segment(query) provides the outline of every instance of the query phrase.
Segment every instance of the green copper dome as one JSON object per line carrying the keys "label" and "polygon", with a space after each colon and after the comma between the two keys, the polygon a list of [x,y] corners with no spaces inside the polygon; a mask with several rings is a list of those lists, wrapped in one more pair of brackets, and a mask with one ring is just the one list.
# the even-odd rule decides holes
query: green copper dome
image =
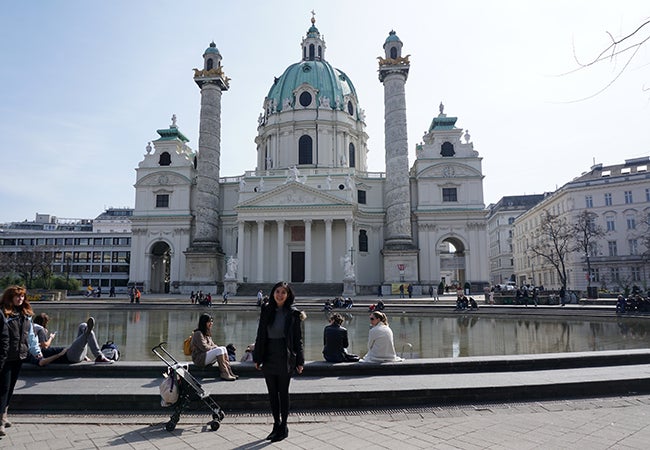
{"label": "green copper dome", "polygon": [[344,108],[344,96],[352,95],[357,103],[356,91],[352,83],[344,72],[332,67],[327,61],[302,61],[289,66],[282,75],[276,79],[267,96],[268,100],[274,100],[277,111],[282,111],[284,99],[291,99],[292,105],[296,104],[292,94],[300,85],[307,84],[317,90],[319,98],[325,97],[329,98],[331,108],[336,109],[338,101],[339,110]]}

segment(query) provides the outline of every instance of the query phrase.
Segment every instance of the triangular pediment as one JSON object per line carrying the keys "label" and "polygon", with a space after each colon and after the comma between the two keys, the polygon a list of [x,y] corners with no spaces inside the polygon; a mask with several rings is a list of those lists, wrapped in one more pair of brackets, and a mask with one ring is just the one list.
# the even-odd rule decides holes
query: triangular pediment
{"label": "triangular pediment", "polygon": [[262,208],[274,208],[280,206],[284,208],[325,207],[338,207],[343,206],[348,207],[352,206],[350,202],[344,200],[334,195],[331,195],[317,189],[310,187],[298,182],[290,182],[258,195],[239,204],[235,209]]}

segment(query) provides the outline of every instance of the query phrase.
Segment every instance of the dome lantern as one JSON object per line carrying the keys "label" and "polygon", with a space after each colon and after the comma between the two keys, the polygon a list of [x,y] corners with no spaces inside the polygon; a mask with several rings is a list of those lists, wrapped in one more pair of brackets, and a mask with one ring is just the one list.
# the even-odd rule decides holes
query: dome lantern
{"label": "dome lantern", "polygon": [[302,48],[302,61],[323,61],[326,46],[324,40],[323,40],[319,31],[315,25],[315,14],[312,10],[311,26],[308,30],[305,39],[304,37],[301,44]]}

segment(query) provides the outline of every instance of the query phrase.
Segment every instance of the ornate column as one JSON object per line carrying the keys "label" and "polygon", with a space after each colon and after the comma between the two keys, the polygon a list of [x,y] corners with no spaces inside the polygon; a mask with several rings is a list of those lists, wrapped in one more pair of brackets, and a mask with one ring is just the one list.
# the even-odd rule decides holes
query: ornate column
{"label": "ornate column", "polygon": [[311,283],[312,281],[312,223],[312,219],[304,219],[305,229],[305,283]]}
{"label": "ornate column", "polygon": [[203,55],[204,62],[203,70],[194,69],[194,80],[201,90],[201,100],[196,183],[196,198],[192,239],[189,247],[186,252],[186,289],[200,290],[215,290],[217,282],[223,280],[224,270],[224,255],[221,247],[219,230],[220,218],[219,212],[220,196],[219,174],[220,168],[221,114],[221,102],[222,92],[227,90],[229,79],[222,73],[221,56],[213,41]]}
{"label": "ornate column", "polygon": [[394,31],[391,31],[383,46],[386,58],[379,58],[379,80],[384,86],[385,130],[385,156],[386,174],[384,194],[386,214],[386,222],[384,247],[382,253],[384,260],[384,282],[394,282],[400,280],[398,267],[405,266],[408,275],[404,281],[417,282],[419,278],[418,259],[418,251],[413,243],[411,221],[411,208],[408,151],[405,96],[405,84],[410,69],[409,56],[402,57],[402,43]]}
{"label": "ornate column", "polygon": [[257,220],[257,250],[256,254],[257,268],[256,282],[260,283],[263,282],[263,271],[264,263],[263,265],[264,255],[264,227],[265,223],[264,220]]}
{"label": "ornate column", "polygon": [[279,281],[284,280],[284,276],[285,256],[284,234],[284,230],[285,220],[277,220],[277,246],[277,280]]}
{"label": "ornate column", "polygon": [[325,225],[325,281],[329,283],[333,281],[332,270],[332,219],[324,219]]}
{"label": "ornate column", "polygon": [[351,218],[347,218],[349,219],[345,219],[346,227],[346,252],[349,252],[353,247],[353,219]]}

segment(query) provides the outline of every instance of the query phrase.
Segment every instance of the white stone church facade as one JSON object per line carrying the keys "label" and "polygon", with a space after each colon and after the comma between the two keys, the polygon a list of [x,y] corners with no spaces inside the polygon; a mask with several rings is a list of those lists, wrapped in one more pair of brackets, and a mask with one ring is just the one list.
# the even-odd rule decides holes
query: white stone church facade
{"label": "white stone church facade", "polygon": [[385,293],[404,282],[420,286],[469,282],[478,290],[488,282],[487,214],[483,199],[481,159],[467,133],[455,126],[456,118],[444,115],[443,105],[416,149],[416,160],[409,168],[406,126],[405,86],[410,66],[408,57],[402,57],[402,43],[393,31],[384,42],[384,57],[379,58],[379,77],[385,92],[385,174],[367,171],[368,147],[364,113],[351,80],[325,60],[325,43],[313,21],[302,43],[301,61],[290,65],[271,87],[258,120],[256,168],[238,176],[222,177],[219,171],[221,158],[231,150],[221,148],[221,95],[228,90],[230,80],[221,69],[221,54],[213,43],[203,54],[203,69],[195,69],[194,80],[201,90],[201,111],[198,150],[193,150],[173,119],[170,128],[158,130],[159,138],[148,145],[146,154],[136,170],[136,202],[132,221],[131,282],[143,287],[146,292],[177,292],[234,290],[286,280],[293,284],[342,286],[345,294],[375,293],[381,284]]}

